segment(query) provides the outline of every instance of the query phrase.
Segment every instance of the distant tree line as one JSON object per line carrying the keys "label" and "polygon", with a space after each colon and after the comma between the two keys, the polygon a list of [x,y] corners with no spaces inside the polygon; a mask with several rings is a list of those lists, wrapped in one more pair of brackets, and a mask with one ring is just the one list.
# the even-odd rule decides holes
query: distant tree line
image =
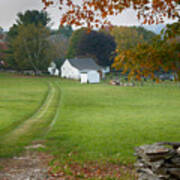
{"label": "distant tree line", "polygon": [[153,34],[140,28],[133,28],[115,27],[111,30],[107,31],[102,30],[96,31],[87,32],[87,28],[83,28],[73,31],[72,26],[59,27],[59,30],[53,30],[48,26],[50,19],[47,13],[43,11],[38,11],[36,10],[30,11],[29,10],[24,13],[18,13],[16,23],[12,26],[7,34],[8,49],[6,53],[6,57],[5,60],[8,67],[13,69],[22,70],[27,70],[29,69],[34,70],[35,74],[41,71],[47,71],[47,67],[49,66],[50,62],[55,61],[59,68],[65,58],[70,58],[86,56],[94,58],[99,65],[104,66],[110,66],[113,62],[115,56],[115,52],[116,46],[121,46],[122,49],[131,47],[138,42],[145,40],[146,41],[150,40]]}
{"label": "distant tree line", "polygon": [[[46,12],[34,10],[32,11],[27,11],[24,13],[18,13],[16,23],[12,26],[7,34],[7,42],[8,47],[3,58],[7,68],[19,70],[19,71],[26,70],[33,70],[37,74],[40,72],[45,72],[52,61],[56,63],[59,69],[65,58],[86,57],[93,57],[100,66],[111,66],[117,70],[121,70],[125,73],[129,72],[129,79],[134,78],[139,79],[144,76],[150,76],[154,78],[153,72],[162,69],[167,71],[172,70],[178,73],[179,63],[179,43],[175,42],[179,33],[179,22],[173,24],[168,26],[162,35],[157,36],[152,32],[140,27],[131,27],[115,26],[111,28],[106,28],[97,30],[93,30],[89,32],[87,28],[81,28],[77,30],[73,30],[71,26],[60,27],[56,30],[51,29],[49,26],[50,18]],[[3,32],[2,28],[0,28],[0,32]],[[172,36],[176,33],[176,37]],[[0,48],[1,52],[2,55],[2,48]]]}

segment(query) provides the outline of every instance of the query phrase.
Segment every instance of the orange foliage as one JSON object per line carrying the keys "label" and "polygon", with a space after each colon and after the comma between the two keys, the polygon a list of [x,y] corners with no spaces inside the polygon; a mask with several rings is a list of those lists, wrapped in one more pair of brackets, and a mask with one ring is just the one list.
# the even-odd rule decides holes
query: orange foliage
{"label": "orange foliage", "polygon": [[[155,23],[157,24],[162,23],[165,16],[172,19],[179,18],[180,16],[178,9],[180,2],[179,0],[151,0],[153,1],[147,0],[92,0],[81,0],[77,1],[69,0],[41,0],[45,7],[45,9],[53,4],[58,3],[60,9],[64,9],[64,13],[61,19],[61,25],[68,24],[74,24],[78,26],[86,25],[90,28],[97,27],[97,20],[100,25],[109,24],[108,16],[113,15],[115,16],[121,13],[124,9],[131,8],[137,11],[137,15],[138,19],[142,21],[142,23],[147,24],[151,24]],[[69,8],[65,8],[65,6],[68,7]]]}
{"label": "orange foliage", "polygon": [[155,75],[154,73],[157,72],[164,70],[165,72],[172,71],[176,73],[178,77],[177,76],[178,79],[176,80],[180,80],[179,72],[180,66],[179,67],[180,60],[177,55],[176,52],[176,44],[171,45],[165,42],[162,42],[162,43],[158,45],[154,44],[143,44],[139,45],[135,48],[119,52],[116,57],[112,66],[114,68],[118,70],[123,70],[123,74],[128,73],[128,79],[132,79],[141,80],[141,77],[149,77],[157,82],[159,82],[159,80]]}

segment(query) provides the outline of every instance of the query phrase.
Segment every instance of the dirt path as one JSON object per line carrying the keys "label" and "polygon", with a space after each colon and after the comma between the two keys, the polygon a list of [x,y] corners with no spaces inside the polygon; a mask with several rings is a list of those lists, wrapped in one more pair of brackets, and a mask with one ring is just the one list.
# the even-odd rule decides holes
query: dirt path
{"label": "dirt path", "polygon": [[25,151],[21,156],[8,159],[1,159],[0,162],[0,168],[1,166],[0,173],[0,180],[45,180],[50,179],[49,175],[48,174],[48,163],[51,159],[52,158],[51,156],[44,153],[41,153],[36,151],[28,150],[29,151]]}
{"label": "dirt path", "polygon": [[[45,130],[42,129],[50,130],[57,118],[59,110],[60,99],[56,97],[60,97],[58,84],[55,82],[51,83],[50,81],[49,86],[49,92],[46,99],[44,103],[31,118],[28,119],[23,123],[15,129],[3,137],[0,143],[1,147],[0,151],[1,157],[8,155],[12,153],[13,155],[13,150],[16,146],[20,148],[25,149],[21,155],[16,157],[10,158],[0,158],[0,180],[44,180],[49,179],[48,172],[48,163],[52,158],[51,156],[41,152],[36,151],[36,149],[44,147],[43,143],[34,141],[36,138],[36,133],[42,142],[47,133],[42,133],[40,137],[39,137],[38,133]],[[21,147],[21,140],[26,136],[25,144],[33,143],[25,147]],[[46,126],[42,126],[45,122]],[[40,125],[41,129],[38,129]]]}

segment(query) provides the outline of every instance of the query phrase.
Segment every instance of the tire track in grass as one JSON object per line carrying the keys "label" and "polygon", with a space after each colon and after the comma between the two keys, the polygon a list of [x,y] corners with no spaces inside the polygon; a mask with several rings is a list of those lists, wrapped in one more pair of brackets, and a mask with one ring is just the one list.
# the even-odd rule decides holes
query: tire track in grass
{"label": "tire track in grass", "polygon": [[52,129],[56,122],[58,117],[59,117],[60,113],[60,109],[62,100],[61,101],[62,97],[62,92],[58,83],[56,82],[58,81],[55,82],[58,88],[59,94],[61,91],[61,95],[60,93],[59,98],[56,111],[55,115],[51,122],[47,131],[45,134],[45,137],[47,137],[49,133]]}
{"label": "tire track in grass", "polygon": [[9,126],[3,129],[1,129],[0,134],[0,141],[1,143],[1,139],[7,134],[11,132],[22,124],[27,120],[35,116],[39,111],[45,103],[47,99],[47,97],[49,93],[50,88],[49,85],[50,87],[49,83],[46,82],[47,87],[48,85],[48,90],[46,91],[44,96],[41,102],[37,108],[27,117],[24,119],[17,121],[14,122]]}
{"label": "tire track in grass", "polygon": [[[27,120],[22,124],[18,127],[8,134],[4,136],[5,140],[8,140],[9,142],[9,138],[13,140],[15,137],[16,139],[18,135],[19,136],[26,132],[28,129],[29,128],[33,125],[34,122],[38,120],[44,115],[48,108],[52,100],[54,92],[54,87],[53,89],[51,89],[44,104],[42,106],[32,117]],[[51,87],[52,88],[52,85],[50,85]]]}
{"label": "tire track in grass", "polygon": [[[54,82],[50,83],[49,81],[49,86],[50,88],[49,93],[44,103],[41,107],[34,115],[19,126],[8,134],[4,136],[2,141],[0,143],[0,156],[9,156],[17,152],[19,152],[24,149],[23,148],[25,144],[26,145],[33,141],[35,138],[43,133],[44,135],[44,129],[48,127],[50,122],[51,122],[51,116],[54,117],[54,112],[56,112],[57,104],[57,100],[56,96],[59,95],[58,89],[55,84]],[[6,152],[3,151],[8,151]]]}

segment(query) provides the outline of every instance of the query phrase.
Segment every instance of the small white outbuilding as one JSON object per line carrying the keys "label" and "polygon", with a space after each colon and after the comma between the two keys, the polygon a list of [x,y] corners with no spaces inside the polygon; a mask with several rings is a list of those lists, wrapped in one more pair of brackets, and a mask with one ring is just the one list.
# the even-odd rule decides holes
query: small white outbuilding
{"label": "small white outbuilding", "polygon": [[80,80],[82,84],[83,83],[99,83],[100,81],[100,72],[102,72],[102,67],[96,64],[94,60],[90,58],[77,58],[75,59],[67,59],[64,63],[61,68],[61,77],[66,78]]}
{"label": "small white outbuilding", "polygon": [[82,84],[85,83],[99,83],[100,81],[100,76],[99,72],[98,72],[94,70],[88,70],[86,71],[82,71],[81,74],[81,78],[80,79]]}
{"label": "small white outbuilding", "polygon": [[93,70],[89,70],[91,71],[88,71],[87,76],[88,74],[88,82],[91,83],[99,83],[100,81],[100,76],[99,72]]}
{"label": "small white outbuilding", "polygon": [[53,61],[50,65],[50,67],[48,67],[48,71],[50,75],[57,76],[59,76],[60,72],[59,69],[56,68],[56,65]]}

